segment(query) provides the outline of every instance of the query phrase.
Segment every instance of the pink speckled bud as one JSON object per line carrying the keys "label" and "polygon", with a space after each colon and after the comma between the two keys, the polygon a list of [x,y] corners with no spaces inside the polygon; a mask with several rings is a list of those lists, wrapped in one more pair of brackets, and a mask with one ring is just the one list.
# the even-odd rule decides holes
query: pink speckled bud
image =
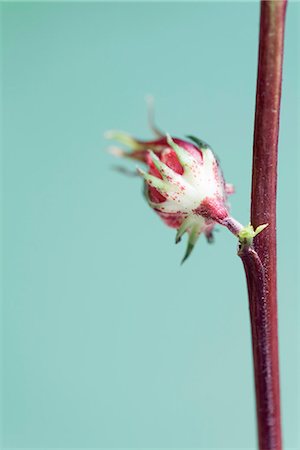
{"label": "pink speckled bud", "polygon": [[119,156],[124,156],[144,162],[148,168],[148,172],[138,168],[138,172],[144,179],[146,196],[148,203],[167,225],[177,229],[176,243],[180,241],[183,234],[187,232],[189,236],[187,248],[183,261],[189,256],[200,234],[203,233],[210,242],[213,238],[213,227],[218,223],[225,226],[233,233],[238,236],[243,227],[229,215],[228,195],[234,192],[232,185],[226,184],[218,161],[210,147],[202,141],[189,135],[191,142],[166,135],[152,141],[139,141],[126,134],[118,132],[109,132],[106,136],[131,147],[131,152],[125,152],[119,148],[113,148],[113,153]]}

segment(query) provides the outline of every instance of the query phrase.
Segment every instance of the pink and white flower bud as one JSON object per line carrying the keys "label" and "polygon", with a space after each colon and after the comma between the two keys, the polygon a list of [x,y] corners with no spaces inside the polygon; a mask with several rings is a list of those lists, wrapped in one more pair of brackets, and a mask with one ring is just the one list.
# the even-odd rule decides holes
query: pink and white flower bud
{"label": "pink and white flower bud", "polygon": [[210,147],[202,141],[191,136],[189,137],[193,142],[172,138],[168,135],[152,141],[139,141],[126,134],[118,132],[111,132],[106,135],[132,148],[131,152],[125,152],[121,149],[114,147],[112,152],[119,156],[124,156],[144,162],[148,168],[147,172],[138,167],[138,173],[144,178],[146,198],[150,206],[169,227],[177,228],[176,243],[180,241],[185,232],[189,234],[187,249],[183,261],[189,256],[199,236],[202,232],[210,242],[213,238],[213,229],[217,223],[225,226],[237,236],[244,228],[241,224],[233,219],[229,214],[228,195],[234,192],[233,186],[225,182],[219,163]]}

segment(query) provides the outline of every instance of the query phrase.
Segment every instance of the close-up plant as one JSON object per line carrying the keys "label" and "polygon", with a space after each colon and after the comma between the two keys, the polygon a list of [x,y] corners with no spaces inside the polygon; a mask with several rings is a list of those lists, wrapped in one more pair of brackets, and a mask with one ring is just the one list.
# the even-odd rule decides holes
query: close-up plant
{"label": "close-up plant", "polygon": [[144,0],[46,1],[2,1],[0,6],[1,54],[2,224],[2,276],[0,387],[0,447],[4,450],[38,449],[131,450],[297,450],[299,435],[299,326],[297,313],[299,293],[298,219],[299,75],[299,2],[283,0],[219,1]]}
{"label": "close-up plant", "polygon": [[239,244],[238,253],[244,266],[248,289],[256,395],[256,407],[259,450],[282,450],[278,351],[277,306],[276,220],[277,171],[279,126],[281,93],[285,18],[287,0],[261,0],[259,47],[253,151],[251,207],[251,222],[244,226],[230,216],[227,197],[234,192],[233,186],[225,182],[219,163],[209,145],[197,137],[188,136],[188,140],[182,140],[160,132],[153,122],[151,127],[157,136],[156,140],[142,141],[119,131],[106,132],[106,138],[118,141],[132,150],[126,151],[119,147],[111,147],[111,152],[119,157],[124,157],[143,162],[147,165],[148,172],[137,168],[145,183],[144,191],[147,202],[168,226],[177,229],[175,243],[179,242],[184,234],[188,234],[187,248],[182,263],[187,259],[200,235],[204,234],[208,241],[212,241],[215,224],[221,224],[238,237]]}

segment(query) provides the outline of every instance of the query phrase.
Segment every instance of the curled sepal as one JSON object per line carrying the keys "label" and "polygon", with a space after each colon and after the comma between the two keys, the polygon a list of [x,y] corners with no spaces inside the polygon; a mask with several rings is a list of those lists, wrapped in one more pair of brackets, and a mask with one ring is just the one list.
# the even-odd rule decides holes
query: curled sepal
{"label": "curled sepal", "polygon": [[132,149],[133,150],[138,150],[143,148],[143,147],[139,141],[134,138],[129,134],[121,131],[115,130],[109,130],[104,135],[106,139],[113,140],[117,141]]}
{"label": "curled sepal", "polygon": [[253,226],[249,223],[249,224],[240,230],[238,234],[238,238],[240,243],[242,247],[248,247],[252,244],[253,240],[253,238],[263,231],[268,225],[269,224],[263,224],[259,226],[254,230]]}
{"label": "curled sepal", "polygon": [[191,227],[189,233],[189,237],[185,254],[181,262],[182,265],[190,255],[198,239],[201,232],[201,229],[198,223],[194,223]]}
{"label": "curled sepal", "polygon": [[152,95],[148,95],[145,97],[147,108],[148,123],[150,129],[156,137],[161,138],[165,136],[165,132],[164,134],[156,125],[155,120],[154,101],[154,97]]}
{"label": "curled sepal", "polygon": [[187,135],[186,137],[188,138],[196,144],[201,150],[205,150],[211,147],[204,141],[192,135]]}

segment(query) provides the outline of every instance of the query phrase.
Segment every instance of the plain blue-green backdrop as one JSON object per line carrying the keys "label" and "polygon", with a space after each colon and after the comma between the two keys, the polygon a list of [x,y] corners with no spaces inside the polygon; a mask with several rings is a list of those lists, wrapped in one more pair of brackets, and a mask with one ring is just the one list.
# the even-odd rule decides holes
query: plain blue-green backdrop
{"label": "plain blue-green backdrop", "polygon": [[[240,260],[236,257],[236,240],[224,229],[220,229],[213,246],[201,239],[189,261],[180,266],[186,242],[174,246],[174,230],[166,228],[143,200],[141,179],[129,178],[111,169],[116,162],[105,150],[104,130],[121,128],[143,138],[152,136],[147,128],[144,98],[149,92],[155,96],[158,123],[175,136],[194,134],[209,142],[219,156],[227,181],[235,184],[236,192],[231,201],[233,215],[246,225],[249,218],[250,175],[257,61],[259,3],[12,3],[2,3],[3,175],[4,228],[3,377],[3,448],[163,448],[240,449],[256,447],[255,412],[250,331],[245,280]],[[297,448],[298,403],[297,370],[298,351],[297,284],[297,189],[299,138],[299,4],[293,2],[288,6],[283,88],[279,167],[278,235],[279,269],[279,314],[283,428],[286,448]]]}

